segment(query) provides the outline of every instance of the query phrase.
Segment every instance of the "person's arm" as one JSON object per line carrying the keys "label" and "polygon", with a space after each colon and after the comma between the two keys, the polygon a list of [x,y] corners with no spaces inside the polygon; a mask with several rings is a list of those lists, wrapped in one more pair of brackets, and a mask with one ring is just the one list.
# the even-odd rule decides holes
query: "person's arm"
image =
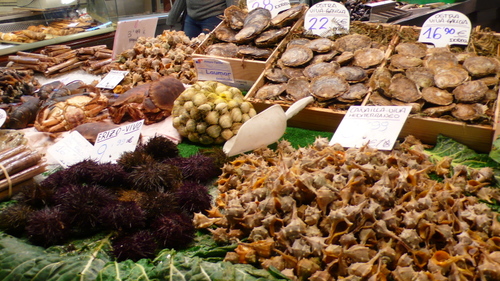
{"label": "person's arm", "polygon": [[179,22],[180,22],[182,14],[186,9],[186,1],[184,0],[176,0],[173,5],[166,19],[166,25],[168,26],[172,26]]}

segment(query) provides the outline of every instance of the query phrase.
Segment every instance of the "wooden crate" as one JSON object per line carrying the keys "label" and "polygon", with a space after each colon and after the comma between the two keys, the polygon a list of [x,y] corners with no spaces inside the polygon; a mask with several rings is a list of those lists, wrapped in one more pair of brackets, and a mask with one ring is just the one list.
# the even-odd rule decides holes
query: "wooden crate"
{"label": "wooden crate", "polygon": [[[401,139],[409,135],[413,135],[424,143],[429,144],[435,144],[439,134],[449,137],[477,151],[486,153],[490,151],[492,143],[500,133],[499,124],[499,105],[497,101],[495,112],[494,122],[491,126],[487,125],[473,125],[457,121],[448,121],[443,119],[426,117],[410,116],[400,132],[399,136]],[[322,131],[334,132],[342,120],[345,115],[346,111],[341,111],[311,106],[308,106],[288,121],[289,126],[313,130]],[[255,100],[253,97],[258,89],[263,86],[265,82],[263,72],[248,93],[246,98],[251,101],[257,111],[260,112],[270,106],[276,104],[280,104],[286,112],[291,103]],[[399,39],[394,39],[391,44],[391,49],[386,53],[390,54]],[[266,67],[270,67],[271,63]]]}

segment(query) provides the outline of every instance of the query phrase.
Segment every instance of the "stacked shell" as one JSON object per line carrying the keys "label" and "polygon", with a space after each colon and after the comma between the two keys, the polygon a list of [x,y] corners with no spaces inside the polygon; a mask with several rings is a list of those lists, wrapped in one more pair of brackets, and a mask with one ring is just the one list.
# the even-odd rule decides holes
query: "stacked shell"
{"label": "stacked shell", "polygon": [[188,88],[178,97],[174,103],[172,114],[173,116],[173,125],[177,129],[181,136],[186,137],[193,142],[205,144],[221,144],[228,140],[236,134],[243,123],[247,121],[257,113],[250,102],[244,100],[244,97],[239,89],[235,87],[231,87],[216,81],[199,81]]}
{"label": "stacked shell", "polygon": [[[197,213],[194,220],[198,227],[209,227],[215,240],[221,243],[237,242],[237,248],[226,255],[226,260],[236,263],[258,264],[266,268],[273,266],[294,280],[498,280],[500,276],[500,258],[499,254],[500,224],[496,215],[479,199],[491,201],[500,199],[499,189],[488,187],[492,180],[492,169],[470,170],[463,166],[450,167],[451,158],[435,164],[429,161],[420,142],[412,137],[408,137],[391,152],[378,151],[368,147],[343,149],[339,144],[330,146],[327,139],[319,138],[309,147],[295,149],[287,141],[281,141],[276,151],[266,148],[256,150],[251,154],[242,155],[223,167],[223,172],[218,180],[219,195],[207,217]],[[442,181],[435,181],[428,176],[432,173],[442,176]]]}
{"label": "stacked shell", "polygon": [[380,44],[372,40],[369,36],[360,34],[350,34],[334,40],[327,38],[318,38],[312,39],[301,37],[293,39],[288,43],[287,47],[276,62],[264,72],[264,85],[258,89],[253,97],[260,100],[275,100],[294,101],[312,94],[322,107],[328,106],[343,110],[354,104],[360,104],[369,91],[367,84],[368,78],[375,68],[384,62],[387,45]]}
{"label": "stacked shell", "polygon": [[215,29],[212,36],[211,44],[203,50],[203,54],[215,56],[230,57],[241,57],[260,60],[265,60],[272,54],[273,50],[285,37],[290,32],[292,27],[303,15],[308,7],[304,4],[298,4],[272,17],[270,11],[264,8],[258,8],[254,9],[249,12],[234,5],[225,9],[223,22]]}
{"label": "stacked shell", "polygon": [[372,76],[371,86],[376,90],[370,98],[370,102],[375,105],[411,105],[414,113],[418,113],[426,116],[439,117],[475,123],[491,124],[497,97],[500,68],[500,62],[497,58],[477,55],[473,53],[454,53],[448,48],[430,48],[424,43],[404,42],[397,45],[387,68],[377,69],[377,76]]}

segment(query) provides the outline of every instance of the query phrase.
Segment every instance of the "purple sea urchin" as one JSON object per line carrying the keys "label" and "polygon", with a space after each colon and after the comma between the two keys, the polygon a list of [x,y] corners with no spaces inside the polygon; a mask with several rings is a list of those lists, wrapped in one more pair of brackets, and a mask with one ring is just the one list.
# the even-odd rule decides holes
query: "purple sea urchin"
{"label": "purple sea urchin", "polygon": [[201,183],[207,183],[217,177],[221,172],[221,167],[215,165],[214,159],[208,156],[199,153],[194,155],[187,158],[179,157],[168,160],[165,162],[179,167],[182,173],[184,180],[193,181],[197,181]]}
{"label": "purple sea urchin", "polygon": [[150,231],[146,230],[142,230],[126,236],[122,236],[115,239],[112,244],[113,248],[113,253],[117,259],[117,260],[121,261],[129,259],[136,261],[143,258],[153,258],[155,255],[157,247],[157,244],[153,235]]}
{"label": "purple sea urchin", "polygon": [[211,202],[212,196],[208,193],[208,189],[203,185],[195,182],[191,182],[185,181],[183,185],[177,190],[176,189],[175,195],[177,199],[177,203],[181,208],[189,213],[202,212],[204,213],[211,208]]}
{"label": "purple sea urchin", "polygon": [[134,151],[125,152],[121,154],[121,156],[117,159],[117,163],[122,166],[125,171],[129,172],[136,168],[137,167],[145,165],[150,165],[150,164],[155,162],[154,158],[150,155],[146,154],[142,148],[141,147],[137,147]]}
{"label": "purple sea urchin", "polygon": [[167,164],[156,162],[154,162],[147,165],[142,165],[136,168],[128,174],[128,178],[133,188],[138,190],[145,191],[155,191],[162,192],[175,189],[179,187],[181,183],[181,174],[177,167]]}
{"label": "purple sea urchin", "polygon": [[28,205],[22,204],[17,204],[15,205],[11,205],[3,209],[0,213],[0,229],[8,234],[17,236],[22,234],[24,232],[28,217],[35,210]]}
{"label": "purple sea urchin", "polygon": [[143,147],[145,153],[152,156],[156,161],[162,161],[169,158],[179,157],[179,151],[176,144],[166,137],[156,135],[148,140],[148,141]]}
{"label": "purple sea urchin", "polygon": [[109,190],[100,186],[92,185],[87,186],[83,185],[69,185],[58,189],[54,195],[54,201],[68,216],[68,218],[73,228],[78,232],[82,231],[84,233],[88,231],[94,232],[98,226],[100,226],[99,216],[102,209],[117,200],[116,196]]}
{"label": "purple sea urchin", "polygon": [[180,211],[179,206],[178,208],[177,200],[173,192],[150,192],[146,194],[149,195],[148,196],[146,201],[143,201],[141,206],[146,213],[147,219],[153,219],[159,216],[167,213],[178,212]]}
{"label": "purple sea urchin", "polygon": [[33,207],[37,209],[41,209],[45,206],[53,205],[52,197],[54,193],[54,188],[34,183],[21,190],[17,197],[19,202],[26,204]]}
{"label": "purple sea urchin", "polygon": [[190,218],[185,215],[181,213],[169,213],[171,214],[160,215],[152,224],[152,228],[154,232],[154,235],[159,243],[160,247],[173,248],[177,249],[182,248],[186,246],[191,243],[194,237],[195,228],[192,223]]}
{"label": "purple sea urchin", "polygon": [[46,208],[35,211],[29,215],[26,226],[26,230],[29,240],[34,244],[46,247],[64,242],[70,235],[69,228],[63,211],[56,207],[52,208]]}
{"label": "purple sea urchin", "polygon": [[139,206],[136,202],[132,201],[124,202],[126,201],[116,201],[104,207],[101,212],[100,217],[102,223],[105,228],[113,230],[125,230],[139,228],[144,228],[146,224],[146,217],[145,213]]}

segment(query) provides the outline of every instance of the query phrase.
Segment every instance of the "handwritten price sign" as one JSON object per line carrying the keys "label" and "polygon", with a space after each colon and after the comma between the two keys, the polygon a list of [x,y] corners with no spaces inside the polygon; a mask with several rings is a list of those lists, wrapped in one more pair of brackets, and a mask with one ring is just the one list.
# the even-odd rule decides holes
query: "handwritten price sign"
{"label": "handwritten price sign", "polygon": [[114,162],[120,157],[123,152],[133,151],[136,147],[144,120],[141,120],[136,122],[113,129],[99,133],[94,144],[94,154],[93,159],[101,163]]}
{"label": "handwritten price sign", "polygon": [[271,12],[271,16],[274,17],[280,12],[288,9],[291,8],[290,1],[288,0],[247,0],[247,6],[249,10],[252,10],[260,7],[268,10]]}
{"label": "handwritten price sign", "polygon": [[411,110],[411,106],[351,106],[335,132],[330,142],[330,145],[338,143],[345,147],[360,147],[365,145],[382,150],[391,150]]}
{"label": "handwritten price sign", "polygon": [[332,1],[323,1],[310,7],[306,13],[304,21],[304,27],[306,32],[325,37],[337,34],[345,34],[349,33],[350,21],[350,16],[346,7],[339,3]]}
{"label": "handwritten price sign", "polygon": [[113,59],[117,57],[121,53],[126,50],[133,48],[139,37],[154,37],[158,20],[157,16],[152,18],[124,21],[118,21],[113,46]]}
{"label": "handwritten price sign", "polygon": [[419,41],[426,43],[432,43],[436,47],[444,47],[448,45],[466,45],[468,44],[471,31],[471,23],[468,17],[461,13],[456,11],[443,11],[428,18],[424,23],[420,32]]}

